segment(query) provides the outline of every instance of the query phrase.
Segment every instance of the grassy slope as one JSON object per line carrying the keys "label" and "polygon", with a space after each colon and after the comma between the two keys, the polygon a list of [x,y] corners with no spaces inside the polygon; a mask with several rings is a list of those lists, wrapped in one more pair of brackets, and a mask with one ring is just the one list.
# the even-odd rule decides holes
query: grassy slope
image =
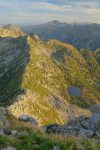
{"label": "grassy slope", "polygon": [[[78,105],[86,105],[91,103],[95,103],[99,98],[99,94],[93,86],[93,82],[98,79],[97,78],[95,72],[100,73],[100,71],[96,72],[99,67],[100,66],[95,67],[95,61],[94,64],[94,69],[91,71],[95,73],[94,74],[91,73],[84,58],[78,51],[77,49],[70,45],[62,43],[61,42],[52,40],[45,44],[40,41],[36,44],[32,38],[29,38],[30,52],[30,61],[28,65],[27,66],[25,73],[23,77],[22,87],[29,89],[33,91],[38,92],[41,97],[46,96],[50,93],[58,93],[68,101],[68,100]],[[72,98],[69,97],[66,88],[71,85],[71,86],[74,85],[78,86],[82,88],[82,97],[78,98],[77,97],[77,101]]]}
{"label": "grassy slope", "polygon": [[[54,122],[62,124],[66,122],[68,112],[70,112],[70,108],[71,109],[76,111],[73,113],[79,114],[82,112],[81,110],[77,111],[79,108],[72,108],[72,106],[67,105],[67,102],[81,106],[88,106],[88,105],[97,103],[97,100],[99,100],[99,92],[94,88],[93,83],[95,82],[94,77],[95,74],[91,74],[86,61],[84,58],[76,48],[68,44],[53,40],[48,41],[47,43],[43,43],[42,41],[35,42],[29,35],[28,38],[28,43],[30,47],[29,56],[30,54],[30,60],[27,65],[22,78],[22,88],[26,89],[26,94],[21,96],[16,99],[20,100],[20,101],[11,106],[10,109],[14,115],[18,117],[20,115],[24,113],[30,115],[38,120],[39,124],[43,124],[42,125],[46,124],[55,123]],[[72,85],[80,87],[82,90],[82,96],[74,98],[75,97],[70,97],[67,92],[67,87],[70,86],[74,86]],[[54,99],[60,99],[61,103],[60,102],[61,109],[57,108],[54,104]],[[72,112],[68,114],[71,116]],[[69,109],[66,111],[67,107]]]}
{"label": "grassy slope", "polygon": [[17,38],[1,38],[0,41],[0,75],[1,73],[0,80],[0,105],[7,104],[5,105],[9,104],[9,100],[15,95],[16,95],[17,91],[20,90],[20,86],[22,79],[22,74],[23,76],[24,69],[28,61],[29,57],[28,51],[27,38],[25,37],[19,37]]}
{"label": "grassy slope", "polygon": [[[66,108],[67,101],[80,106],[87,106],[91,104],[95,104],[98,99],[99,101],[99,92],[95,89],[93,85],[94,79],[95,74],[92,75],[87,65],[87,61],[84,58],[76,48],[68,44],[63,43],[55,40],[51,40],[46,43],[44,43],[40,40],[36,42],[34,39],[29,36],[27,40],[21,37],[17,39],[10,39],[10,46],[12,46],[16,43],[18,51],[20,49],[20,55],[15,55],[14,60],[9,62],[11,67],[5,75],[7,75],[0,78],[0,84],[5,87],[0,91],[0,94],[7,98],[12,97],[16,91],[16,87],[20,88],[20,86],[25,89],[30,91],[30,92],[19,98],[16,99],[22,100],[15,106],[11,108],[13,113],[18,116],[22,113],[26,113],[40,119],[40,124],[47,124],[56,122],[57,123],[64,123],[66,120],[66,109],[69,105]],[[72,85],[79,86],[82,90],[82,96],[75,98],[69,96],[67,92],[67,87]],[[61,109],[57,108],[54,104],[55,99],[60,99],[60,103]],[[16,49],[12,49],[11,55],[16,53]],[[27,46],[27,41],[30,47],[30,51],[28,51]],[[7,55],[9,61],[10,55]],[[36,98],[33,93],[37,94]],[[8,49],[5,48],[7,52]],[[6,53],[2,52],[6,55]],[[8,44],[9,46],[9,39]],[[24,64],[25,60],[26,63]],[[7,101],[7,99],[4,100]],[[21,45],[20,43],[21,40]],[[9,77],[8,75],[9,72]],[[25,107],[25,112],[24,110]]]}
{"label": "grassy slope", "polygon": [[[64,136],[50,135],[46,135],[41,129],[34,127],[33,128],[30,124],[21,122],[11,116],[8,115],[7,117],[11,124],[11,128],[20,132],[21,133],[18,137],[8,136],[0,136],[0,149],[5,147],[9,145],[14,147],[18,150],[48,150],[52,149],[54,145],[56,145],[62,150],[77,150],[81,149],[79,147],[80,143],[85,149],[86,150],[99,150],[99,147],[100,145],[95,142],[95,140],[87,140],[80,138],[73,137],[69,136]],[[38,144],[38,148],[37,146]],[[37,144],[34,144],[35,143]]]}

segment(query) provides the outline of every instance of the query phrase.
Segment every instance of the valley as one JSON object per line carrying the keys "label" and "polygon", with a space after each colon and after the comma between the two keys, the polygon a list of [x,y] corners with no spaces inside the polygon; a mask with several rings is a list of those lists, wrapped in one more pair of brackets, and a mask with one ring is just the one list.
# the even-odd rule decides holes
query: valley
{"label": "valley", "polygon": [[[70,123],[69,125],[74,132],[73,126],[71,121],[76,121],[75,125],[77,126],[78,122],[86,122],[90,123],[93,114],[90,108],[93,106],[97,107],[99,110],[100,100],[100,85],[99,87],[100,79],[99,49],[94,51],[90,51],[84,48],[82,48],[79,50],[74,46],[68,43],[65,43],[58,40],[50,39],[46,41],[41,40],[39,36],[34,33],[28,34],[22,32],[20,28],[14,25],[10,25],[0,29],[0,107],[6,107],[7,111],[8,118],[12,118],[11,123],[15,117],[15,122],[21,117],[32,119],[36,121],[39,127],[47,126],[54,124],[54,128],[50,128],[50,132],[53,133],[53,131],[63,133],[66,129],[72,135],[72,131],[70,131],[65,124]],[[80,131],[77,134],[85,134],[83,131],[85,127],[80,127]],[[99,121],[100,124],[100,117],[98,112],[96,116],[94,112],[94,116],[97,117]],[[88,131],[90,135],[90,127],[88,130],[86,127],[86,138]],[[57,130],[53,130],[55,128],[55,124],[60,126],[56,126]],[[100,130],[96,128],[97,133]],[[84,116],[82,120],[80,116]],[[95,133],[97,138],[98,139],[96,131]],[[28,134],[31,132],[29,130]],[[76,131],[74,135],[76,136]],[[20,121],[17,122],[20,124]]]}

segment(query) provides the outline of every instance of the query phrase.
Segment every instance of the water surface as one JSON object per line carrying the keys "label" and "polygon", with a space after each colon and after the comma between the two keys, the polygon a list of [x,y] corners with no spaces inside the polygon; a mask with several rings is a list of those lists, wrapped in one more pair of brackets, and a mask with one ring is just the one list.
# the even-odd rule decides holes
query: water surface
{"label": "water surface", "polygon": [[73,97],[81,96],[81,89],[80,88],[75,86],[70,86],[72,87],[68,87],[67,90],[70,96],[75,96]]}

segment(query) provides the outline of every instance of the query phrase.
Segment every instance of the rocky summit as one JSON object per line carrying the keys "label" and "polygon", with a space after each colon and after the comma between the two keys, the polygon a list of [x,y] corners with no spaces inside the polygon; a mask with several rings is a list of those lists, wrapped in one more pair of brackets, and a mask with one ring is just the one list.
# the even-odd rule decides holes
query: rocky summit
{"label": "rocky summit", "polygon": [[[0,108],[0,112],[4,113],[0,116],[0,135],[11,135],[11,137],[16,134],[15,139],[24,134],[22,130],[16,131],[16,128],[27,127],[33,130],[33,126],[39,127],[43,130],[47,130],[47,133],[58,134],[62,134],[76,136],[82,136],[88,138],[95,138],[99,142],[100,134],[100,114],[99,110],[100,100],[100,68],[98,56],[99,50],[93,51],[89,51],[85,49],[79,50],[73,46],[69,44],[61,42],[57,40],[48,40],[47,42],[43,42],[35,33],[27,34],[23,33],[18,26],[8,25],[10,26],[2,27],[0,29],[0,106],[3,106],[7,108]],[[36,147],[40,147],[41,143],[32,142]],[[57,145],[53,144],[52,149],[60,149]],[[25,131],[25,135],[26,137],[30,135],[30,131]],[[12,128],[14,123],[14,127],[15,126],[15,122],[17,127]],[[11,128],[9,125],[9,120],[11,123]]]}
{"label": "rocky summit", "polygon": [[6,25],[8,26],[0,27],[0,36],[5,37],[13,37],[24,36],[25,34],[21,31],[19,27],[15,25]]}

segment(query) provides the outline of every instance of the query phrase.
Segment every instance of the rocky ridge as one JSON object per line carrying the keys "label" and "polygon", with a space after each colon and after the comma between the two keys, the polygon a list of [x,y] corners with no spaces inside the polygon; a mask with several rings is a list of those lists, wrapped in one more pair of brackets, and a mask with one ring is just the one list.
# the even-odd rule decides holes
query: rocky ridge
{"label": "rocky ridge", "polygon": [[21,31],[19,27],[15,25],[8,25],[4,27],[0,27],[0,36],[5,37],[14,37],[25,36],[25,34]]}
{"label": "rocky ridge", "polygon": [[60,134],[67,135],[65,134],[71,135],[78,136],[82,137],[81,136],[85,138],[94,138],[98,140],[99,143],[100,141],[100,113],[98,114],[94,114],[90,117],[80,116],[79,118],[75,119],[72,121],[71,121],[67,124],[63,126],[61,126],[57,124],[48,125],[46,128],[46,132],[50,134],[51,133],[56,134]]}
{"label": "rocky ridge", "polygon": [[[96,105],[100,105],[99,99],[100,97],[99,88],[95,86],[99,82],[100,66],[99,66],[94,53],[87,53],[87,51],[83,50],[80,53],[77,49],[71,45],[54,40],[50,40],[44,44],[36,34],[24,35],[20,33],[13,35],[17,29],[11,26],[9,27],[5,27],[11,30],[11,34],[5,34],[6,38],[2,33],[0,39],[0,105],[8,106],[5,108],[0,108],[0,133],[1,137],[8,136],[9,138],[13,138],[17,139],[21,134],[23,137],[23,132],[17,130],[11,127],[13,122],[21,124],[21,128],[26,127],[28,122],[28,126],[42,126],[42,129],[46,131],[46,133],[65,135],[83,136],[85,138],[95,138],[99,143],[100,137],[100,107]],[[81,95],[76,97],[72,96],[68,93],[67,88],[73,86],[75,86],[79,88],[81,92]],[[25,137],[34,135],[26,130]],[[53,144],[53,150],[61,148]],[[34,142],[33,145],[40,147],[40,143]],[[8,147],[3,149],[10,149]],[[13,118],[10,121],[9,118]],[[13,147],[9,147],[13,149]]]}
{"label": "rocky ridge", "polygon": [[[38,36],[34,34],[29,34],[31,35],[20,36],[16,38],[10,37],[1,37],[0,40],[0,69],[1,67],[0,76],[0,99],[1,105],[6,105],[13,104],[9,107],[9,111],[17,117],[23,115],[23,113],[30,116],[34,118],[42,125],[53,123],[65,124],[69,117],[73,118],[73,116],[78,117],[80,115],[84,115],[88,116],[92,113],[86,109],[79,108],[84,106],[84,107],[88,106],[92,104],[98,104],[100,95],[98,89],[94,85],[94,83],[99,82],[99,78],[95,75],[99,74],[100,69],[97,62],[93,56],[93,68],[89,68],[89,64],[88,61],[76,48],[69,44],[63,43],[59,41],[54,40],[50,40],[45,44]],[[67,91],[67,87],[74,86],[81,88],[81,96],[76,97],[70,96]],[[95,68],[95,73],[91,73]],[[11,31],[13,29],[10,27]]]}

